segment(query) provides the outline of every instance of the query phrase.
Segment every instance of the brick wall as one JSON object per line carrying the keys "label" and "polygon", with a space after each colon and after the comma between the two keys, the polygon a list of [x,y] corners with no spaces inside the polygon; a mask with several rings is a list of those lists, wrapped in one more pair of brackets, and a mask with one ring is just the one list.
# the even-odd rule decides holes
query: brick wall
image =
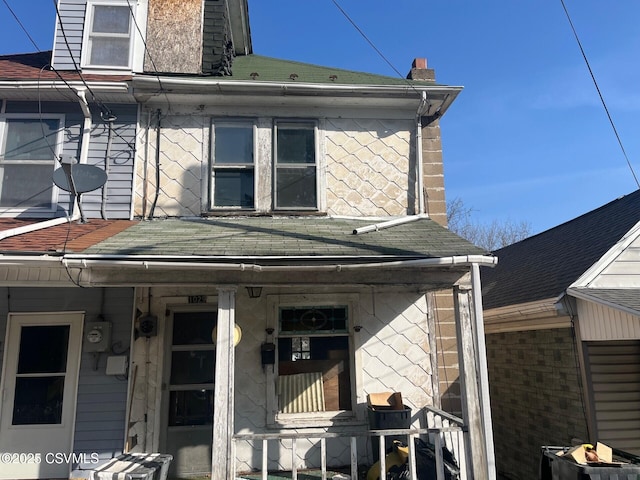
{"label": "brick wall", "polygon": [[552,329],[531,331],[489,334],[486,338],[492,416],[496,462],[498,472],[501,477],[522,480],[535,480],[539,479],[540,446],[545,445],[570,446],[572,438],[588,439],[580,376],[574,341],[571,329]]}

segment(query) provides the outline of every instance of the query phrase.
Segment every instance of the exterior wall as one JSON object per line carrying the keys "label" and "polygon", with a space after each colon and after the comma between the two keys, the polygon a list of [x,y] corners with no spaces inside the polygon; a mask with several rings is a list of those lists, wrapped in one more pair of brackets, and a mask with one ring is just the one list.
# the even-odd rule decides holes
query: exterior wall
{"label": "exterior wall", "polygon": [[[355,318],[350,319],[351,326],[358,325],[362,327],[359,332],[351,331],[351,338],[355,351],[355,389],[356,419],[346,422],[335,421],[305,425],[322,430],[331,425],[333,431],[367,426],[367,393],[398,391],[402,393],[404,404],[412,408],[412,420],[416,426],[424,426],[424,419],[420,407],[433,404],[432,370],[426,299],[416,293],[388,293],[367,291],[318,289],[313,295],[326,295],[327,299],[347,293],[357,296]],[[268,425],[268,404],[267,397],[269,374],[261,365],[260,345],[265,342],[269,299],[276,295],[287,295],[287,300],[308,294],[299,290],[279,290],[265,288],[259,299],[249,299],[245,290],[240,288],[236,298],[236,322],[242,329],[242,339],[235,351],[235,433],[271,433],[279,431]],[[159,450],[160,429],[165,428],[159,417],[161,392],[160,388],[164,356],[162,344],[164,335],[163,318],[166,305],[187,304],[188,296],[201,295],[215,307],[216,289],[197,287],[190,289],[151,289],[151,310],[160,316],[159,336],[148,339],[139,338],[135,343],[132,357],[138,371],[131,415],[132,428],[128,436],[137,435],[137,445],[132,451],[144,451],[144,438],[147,451]],[[249,442],[242,441],[236,444],[237,471],[245,471],[260,467],[260,457]],[[291,460],[288,443],[280,447],[273,441],[269,447],[269,469],[290,468]],[[349,464],[348,442],[329,440],[327,444],[329,465]],[[312,464],[318,456],[317,445],[300,441],[297,446],[298,462],[301,467]],[[370,443],[363,439],[357,447],[364,462],[371,453]],[[149,299],[141,290],[138,295],[138,308],[146,312]],[[145,414],[150,423],[144,426]]]}
{"label": "exterior wall", "polygon": [[443,159],[440,127],[438,119],[429,123],[424,122],[422,129],[423,182],[424,188],[423,194],[425,198],[426,212],[433,220],[447,227],[446,205],[444,179]]}
{"label": "exterior wall", "polygon": [[585,404],[574,336],[570,328],[487,334],[486,338],[493,428],[497,472],[508,478],[517,478],[521,480],[535,480],[539,478],[540,447],[544,445],[571,445],[572,439],[589,440],[585,415]]}
{"label": "exterior wall", "polygon": [[[326,187],[320,191],[321,210],[333,215],[386,217],[416,213],[416,187],[412,121],[392,119],[384,120],[345,118],[327,118],[320,122],[320,160],[318,172]],[[199,215],[206,211],[209,165],[209,144],[211,115],[192,113],[181,115],[173,115],[161,119],[160,160],[160,190],[154,212],[154,216],[180,216]],[[136,175],[135,216],[148,216],[155,199],[156,168],[156,113],[143,116],[138,138],[140,147]],[[256,198],[256,210],[267,212],[271,210],[270,198],[271,156],[271,132],[272,118],[257,115],[259,139],[256,180],[270,193]]]}
{"label": "exterior wall", "polygon": [[[112,323],[112,341],[113,353],[100,354],[96,359],[93,353],[82,352],[79,378],[74,445],[74,453],[97,453],[101,459],[108,459],[122,452],[124,448],[128,379],[105,375],[106,357],[113,354],[127,354],[130,345],[133,290],[126,288],[103,289],[43,288],[0,288],[0,331],[6,331],[8,312],[38,312],[85,311],[85,322],[96,321],[108,321]],[[4,354],[5,340],[3,335],[1,346]]]}
{"label": "exterior wall", "polygon": [[625,312],[588,301],[577,299],[577,304],[578,316],[580,324],[580,335],[582,341],[626,340],[640,339],[640,317]]}
{"label": "exterior wall", "polygon": [[52,65],[58,70],[76,70],[76,65],[79,69],[81,55],[85,13],[87,0],[58,0],[58,9],[60,13],[60,19],[64,27],[64,35],[58,20],[56,27],[54,42]]}
{"label": "exterior wall", "polygon": [[[103,188],[81,195],[83,212],[87,218],[101,218],[103,206],[106,219],[126,219],[130,217],[132,196],[133,170],[135,147],[135,134],[137,118],[137,105],[107,105],[117,118],[113,124],[112,142],[108,162],[105,166],[108,137],[108,125],[101,119],[96,107],[92,107],[93,122],[91,132],[88,164],[95,165],[107,171],[108,177],[103,198]],[[39,105],[35,102],[6,102],[6,113],[29,113],[37,116],[39,112],[65,114],[65,129],[63,153],[79,159],[84,118],[78,103],[49,102]],[[59,207],[68,212],[73,203],[68,193],[61,191],[58,197]]]}
{"label": "exterior wall", "polygon": [[591,288],[640,288],[640,270],[639,266],[640,258],[640,238],[637,238],[615,258],[615,260],[605,268],[600,273],[595,279],[587,284]]}

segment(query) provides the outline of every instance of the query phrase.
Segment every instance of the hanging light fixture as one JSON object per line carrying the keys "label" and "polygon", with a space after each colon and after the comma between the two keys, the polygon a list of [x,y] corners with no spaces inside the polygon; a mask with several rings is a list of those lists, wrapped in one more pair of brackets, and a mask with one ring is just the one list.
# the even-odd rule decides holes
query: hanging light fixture
{"label": "hanging light fixture", "polygon": [[252,298],[259,298],[261,295],[262,291],[262,287],[256,286],[248,286],[246,287],[249,297]]}

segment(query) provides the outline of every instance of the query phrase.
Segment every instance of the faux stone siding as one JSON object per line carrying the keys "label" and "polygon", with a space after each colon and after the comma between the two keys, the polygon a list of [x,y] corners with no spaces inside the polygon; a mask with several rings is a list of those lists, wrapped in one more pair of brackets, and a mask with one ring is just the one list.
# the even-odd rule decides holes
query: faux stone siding
{"label": "faux stone siding", "polygon": [[413,126],[411,122],[399,121],[336,119],[328,119],[326,126],[326,172],[328,213],[336,215],[369,216],[404,215],[415,212],[415,163],[411,161],[413,150],[411,144]]}
{"label": "faux stone siding", "polygon": [[537,480],[539,476],[539,465],[542,445],[570,445],[573,438],[588,439],[579,368],[574,341],[571,329],[552,329],[521,332],[500,333],[487,335],[486,339],[496,463],[499,474],[518,480]]}

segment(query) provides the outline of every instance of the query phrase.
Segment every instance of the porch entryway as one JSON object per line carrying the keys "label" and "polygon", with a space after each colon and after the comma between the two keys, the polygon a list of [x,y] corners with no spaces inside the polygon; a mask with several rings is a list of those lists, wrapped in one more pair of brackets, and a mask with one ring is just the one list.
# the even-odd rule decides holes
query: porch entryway
{"label": "porch entryway", "polygon": [[72,444],[75,421],[76,400],[84,313],[80,312],[9,314],[3,372],[0,430],[0,450],[3,454],[0,479],[49,478],[68,478],[73,448]]}
{"label": "porch entryway", "polygon": [[161,451],[173,455],[170,476],[210,475],[211,471],[212,451],[215,363],[215,329],[217,322],[217,309],[210,306],[200,308],[178,307],[171,309],[167,321],[167,338],[162,398],[163,407],[162,446]]}

